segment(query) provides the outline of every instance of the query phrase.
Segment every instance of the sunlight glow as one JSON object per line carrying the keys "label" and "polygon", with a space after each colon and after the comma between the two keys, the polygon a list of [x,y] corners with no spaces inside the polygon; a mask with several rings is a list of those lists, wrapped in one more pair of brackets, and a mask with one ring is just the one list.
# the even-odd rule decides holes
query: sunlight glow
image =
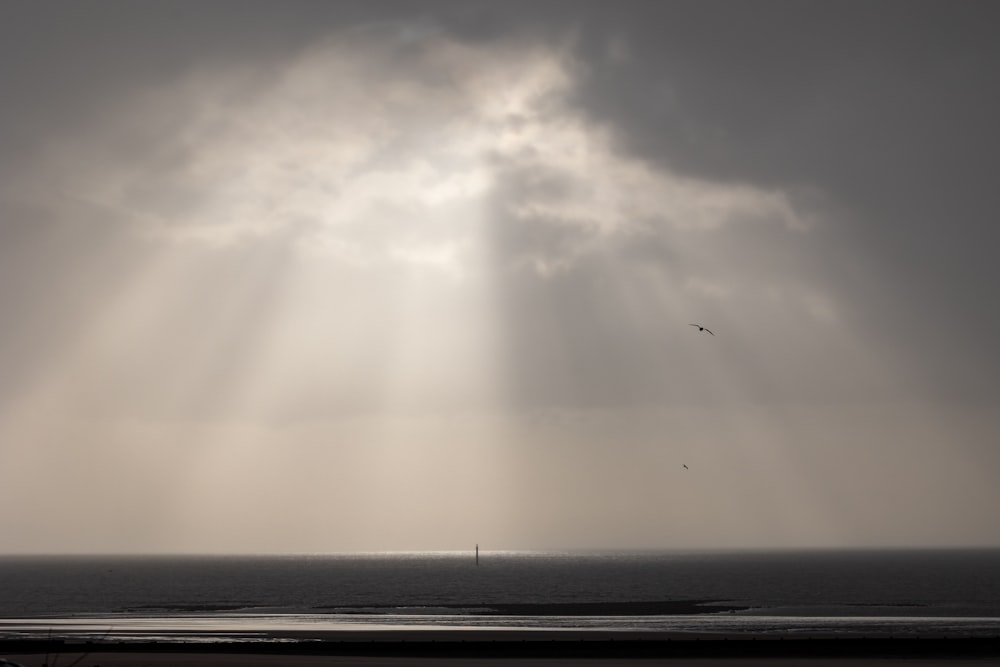
{"label": "sunlight glow", "polygon": [[[946,464],[911,405],[871,417],[867,436],[809,413],[813,405],[882,398],[906,383],[813,269],[828,249],[806,243],[824,222],[790,192],[693,178],[620,152],[613,131],[571,106],[579,72],[565,48],[513,41],[475,48],[430,33],[387,37],[373,28],[340,35],[264,72],[232,64],[207,68],[129,98],[91,136],[58,143],[28,168],[58,193],[50,214],[75,221],[63,208],[83,201],[115,243],[71,267],[84,278],[124,253],[141,257],[89,296],[86,319],[0,418],[0,476],[17,493],[56,483],[67,491],[61,502],[33,493],[38,514],[98,525],[63,535],[20,517],[14,529],[34,548],[209,550],[348,550],[462,548],[487,539],[506,547],[663,546],[838,544],[847,539],[878,540],[880,513],[856,535],[843,518],[866,513],[865,503],[879,497],[878,472],[861,472],[811,443],[828,443],[830,451],[860,451],[904,436],[928,452],[893,504],[919,503],[931,464],[975,478],[967,462]],[[718,335],[708,339],[688,325],[710,321]],[[829,486],[858,483],[858,500]],[[992,499],[984,476],[969,491]],[[833,433],[858,436],[840,444]]]}

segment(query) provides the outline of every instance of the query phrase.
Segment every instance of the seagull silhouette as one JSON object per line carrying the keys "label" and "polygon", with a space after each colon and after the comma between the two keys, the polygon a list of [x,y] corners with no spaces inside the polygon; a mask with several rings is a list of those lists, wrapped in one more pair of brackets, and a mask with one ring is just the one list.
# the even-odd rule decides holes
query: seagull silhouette
{"label": "seagull silhouette", "polygon": [[687,465],[686,464],[682,464],[683,468],[685,469],[689,469]]}
{"label": "seagull silhouette", "polygon": [[700,332],[706,332],[714,336],[713,332],[707,328],[701,325],[693,323],[689,325],[692,326],[698,327],[698,328]]}

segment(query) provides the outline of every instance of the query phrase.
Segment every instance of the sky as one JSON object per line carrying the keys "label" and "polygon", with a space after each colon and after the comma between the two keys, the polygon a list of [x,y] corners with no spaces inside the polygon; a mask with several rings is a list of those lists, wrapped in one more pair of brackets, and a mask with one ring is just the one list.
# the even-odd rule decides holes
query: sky
{"label": "sky", "polygon": [[489,549],[728,549],[1000,546],[1000,354],[997,157],[1000,153],[999,7],[994,2],[607,1],[123,2],[42,3],[10,0],[0,3],[0,488],[0,553],[266,553]]}

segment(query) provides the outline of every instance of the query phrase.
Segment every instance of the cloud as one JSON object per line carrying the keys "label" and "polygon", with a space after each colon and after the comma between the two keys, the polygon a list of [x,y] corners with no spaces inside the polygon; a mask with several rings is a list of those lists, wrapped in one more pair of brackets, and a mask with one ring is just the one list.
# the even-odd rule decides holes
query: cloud
{"label": "cloud", "polygon": [[[131,272],[132,294],[122,290],[103,310],[95,336],[109,361],[99,373],[125,406],[136,398],[182,410],[221,410],[223,398],[243,385],[240,412],[274,415],[375,408],[388,392],[406,404],[454,404],[475,396],[488,403],[625,404],[712,397],[721,379],[697,372],[697,363],[667,344],[694,319],[736,323],[757,310],[775,328],[846,352],[851,338],[839,298],[823,284],[821,243],[825,212],[822,192],[703,178],[623,150],[618,129],[577,105],[588,79],[574,31],[548,43],[520,35],[483,42],[463,41],[429,25],[405,31],[390,22],[344,29],[261,68],[221,61],[115,100],[114,110],[82,134],[53,137],[21,176],[21,196],[48,202],[50,218],[66,222],[66,205],[102,212],[107,228],[157,260]],[[772,342],[757,338],[758,352],[735,351],[746,397],[766,385],[787,396],[794,379],[767,382],[757,360],[775,352]],[[859,362],[849,362],[836,372],[814,372],[807,382],[820,395],[846,387]],[[448,372],[435,363],[447,343],[465,352]],[[324,338],[342,343],[317,364],[307,352]],[[119,251],[97,245],[94,262]],[[142,301],[171,305],[147,312]]]}
{"label": "cloud", "polygon": [[[997,203],[995,189],[985,181],[1000,139],[994,123],[1000,96],[991,65],[997,58],[997,42],[985,27],[996,10],[976,2],[957,12],[941,3],[889,3],[877,8],[791,3],[726,8],[726,24],[718,22],[718,7],[711,5],[644,5],[635,12],[608,13],[606,24],[582,30],[581,48],[588,70],[577,90],[578,108],[610,128],[625,153],[697,178],[767,188],[816,188],[834,210],[823,231],[831,263],[844,269],[825,272],[824,282],[856,321],[867,327],[869,343],[894,364],[908,369],[919,390],[949,401],[991,400],[995,358],[988,341],[1000,332],[995,310],[980,307],[987,302],[997,227],[988,222]],[[608,32],[616,30],[617,52],[628,57],[608,58]]]}
{"label": "cloud", "polygon": [[[155,550],[445,548],[473,543],[482,530],[496,544],[531,547],[970,544],[996,535],[995,434],[995,337],[992,171],[995,42],[970,13],[891,3],[878,9],[802,4],[461,2],[241,4],[71,7],[3,5],[0,37],[19,57],[0,61],[5,103],[0,133],[0,430],[3,485],[29,496],[43,477],[58,491],[38,501],[30,522],[10,509],[2,518],[14,548]],[[709,481],[694,488],[670,476],[681,459]]]}

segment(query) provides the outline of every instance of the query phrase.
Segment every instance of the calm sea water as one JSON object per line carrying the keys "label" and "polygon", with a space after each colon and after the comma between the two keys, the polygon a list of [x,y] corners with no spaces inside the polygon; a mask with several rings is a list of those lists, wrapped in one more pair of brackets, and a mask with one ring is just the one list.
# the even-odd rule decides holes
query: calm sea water
{"label": "calm sea water", "polygon": [[[796,632],[1000,636],[1000,550],[960,551],[821,551],[760,553],[616,553],[482,552],[478,567],[471,553],[407,553],[344,555],[181,557],[0,557],[0,635],[92,635],[110,632],[136,637],[156,637],[161,630],[192,637],[247,636],[274,630],[303,630],[413,628],[537,628],[719,632]],[[639,614],[626,605],[597,615],[554,614],[524,606],[514,615],[502,605],[663,602],[700,601],[702,613]]]}

